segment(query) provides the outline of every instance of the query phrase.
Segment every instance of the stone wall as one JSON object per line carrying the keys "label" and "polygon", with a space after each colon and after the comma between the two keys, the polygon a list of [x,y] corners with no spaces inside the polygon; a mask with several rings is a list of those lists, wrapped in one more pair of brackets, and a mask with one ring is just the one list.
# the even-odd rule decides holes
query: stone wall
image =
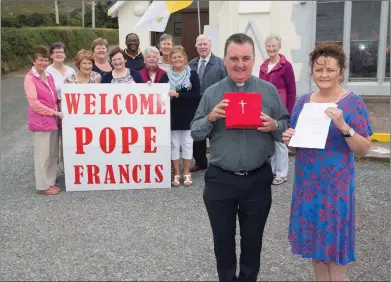
{"label": "stone wall", "polygon": [[380,133],[390,133],[391,122],[390,119],[390,97],[384,96],[362,96],[363,99],[368,111],[370,116],[370,120],[373,132]]}

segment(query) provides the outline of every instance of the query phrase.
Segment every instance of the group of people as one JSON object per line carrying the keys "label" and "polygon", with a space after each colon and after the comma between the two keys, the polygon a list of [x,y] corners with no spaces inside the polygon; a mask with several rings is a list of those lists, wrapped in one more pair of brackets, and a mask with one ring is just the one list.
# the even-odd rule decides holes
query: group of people
{"label": "group of people", "polygon": [[[206,169],[203,198],[212,229],[219,281],[256,281],[259,272],[263,233],[272,203],[272,184],[277,185],[286,182],[288,171],[288,150],[295,153],[295,163],[291,210],[288,235],[293,253],[312,259],[316,281],[344,281],[349,264],[355,260],[355,167],[354,154],[364,156],[369,152],[372,131],[367,110],[361,98],[341,85],[346,67],[346,56],[341,46],[330,44],[318,44],[310,55],[311,76],[319,89],[296,99],[296,84],[292,66],[281,52],[281,37],[269,36],[264,43],[269,57],[260,67],[258,77],[252,75],[255,62],[255,48],[252,38],[242,33],[233,34],[225,42],[223,59],[211,53],[211,39],[201,34],[196,41],[196,47],[200,56],[188,62],[184,47],[175,45],[172,36],[165,34],[160,38],[159,49],[150,46],[140,53],[138,35],[131,33],[126,38],[127,49],[114,48],[109,54],[110,62],[106,60],[108,46],[104,39],[95,39],[91,46],[91,51],[81,50],[77,55],[75,61],[77,72],[64,65],[66,47],[58,43],[51,45],[50,52],[44,47],[38,48],[32,55],[33,66],[25,79],[25,89],[29,104],[29,126],[35,137],[35,166],[36,188],[44,194],[57,194],[60,189],[54,186],[58,152],[58,138],[62,115],[59,105],[61,83],[169,83],[171,100],[171,132],[173,176],[172,185],[179,186],[181,182],[179,159],[184,159],[183,185],[188,186],[192,185],[191,172]],[[338,106],[327,108],[324,114],[331,118],[331,123],[325,149],[293,148],[288,146],[303,107],[307,103],[334,103]],[[256,129],[227,129],[225,123],[225,108],[231,103],[223,97],[226,92],[262,93],[262,111],[260,115],[264,125]],[[240,224],[240,246],[241,250],[238,275],[235,241],[237,216]],[[206,158],[206,138],[210,140],[210,159]],[[189,167],[193,156],[196,162],[194,167]],[[49,56],[53,63],[48,67]]]}
{"label": "group of people", "polygon": [[[35,144],[35,156],[36,188],[40,193],[51,195],[59,193],[60,189],[55,185],[57,166],[62,161],[61,130],[61,120],[63,116],[60,107],[62,84],[78,83],[170,83],[169,95],[173,98],[171,102],[171,156],[173,172],[172,186],[180,186],[182,178],[184,186],[192,186],[192,180],[191,173],[198,170],[190,167],[193,156],[193,141],[190,135],[190,123],[193,118],[203,91],[212,84],[220,80],[226,76],[222,60],[211,54],[211,41],[206,35],[200,35],[197,39],[196,47],[206,60],[199,63],[196,59],[189,62],[184,48],[175,44],[172,36],[166,33],[160,37],[159,48],[148,46],[143,53],[139,47],[140,43],[137,34],[131,33],[126,36],[125,42],[127,47],[123,49],[116,47],[108,53],[108,43],[105,39],[97,38],[91,44],[90,50],[83,49],[76,53],[75,61],[76,71],[65,64],[67,49],[63,43],[54,43],[48,49],[44,46],[38,46],[33,50],[32,59],[32,68],[25,77],[25,90],[29,104],[29,129],[34,132]],[[205,170],[207,165],[206,154],[206,140],[195,145],[198,149],[203,146],[202,151],[202,157],[197,164]],[[180,159],[184,160],[183,178],[180,174]],[[42,120],[48,121],[52,126],[48,127]]]}

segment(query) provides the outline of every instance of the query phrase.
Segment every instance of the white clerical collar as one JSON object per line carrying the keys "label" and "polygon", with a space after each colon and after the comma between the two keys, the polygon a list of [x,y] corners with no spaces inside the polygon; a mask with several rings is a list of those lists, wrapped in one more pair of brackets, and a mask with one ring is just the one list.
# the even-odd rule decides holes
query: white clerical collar
{"label": "white clerical collar", "polygon": [[240,82],[242,83],[236,83],[237,86],[244,86],[244,82]]}

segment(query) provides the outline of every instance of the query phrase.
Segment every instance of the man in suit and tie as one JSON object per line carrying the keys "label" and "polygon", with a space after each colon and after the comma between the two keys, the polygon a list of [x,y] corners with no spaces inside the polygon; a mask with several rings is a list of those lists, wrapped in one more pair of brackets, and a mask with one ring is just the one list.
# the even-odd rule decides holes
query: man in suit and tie
{"label": "man in suit and tie", "polygon": [[[227,76],[227,72],[224,63],[223,59],[214,55],[211,51],[212,46],[210,37],[206,35],[202,34],[197,37],[195,46],[199,55],[200,56],[190,61],[189,65],[192,70],[197,71],[200,81],[201,86],[200,89],[200,95],[203,95],[204,91],[209,87],[218,82]],[[193,157],[195,160],[195,166],[190,169],[190,172],[195,172],[201,170],[207,169],[206,146],[206,139],[202,141],[195,141],[193,144]]]}

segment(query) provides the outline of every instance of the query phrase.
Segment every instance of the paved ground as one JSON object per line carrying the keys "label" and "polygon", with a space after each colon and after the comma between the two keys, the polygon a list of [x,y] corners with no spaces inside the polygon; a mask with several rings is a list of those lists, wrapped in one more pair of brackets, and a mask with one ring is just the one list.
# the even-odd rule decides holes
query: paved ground
{"label": "paved ground", "polygon": [[[54,197],[42,196],[35,193],[33,173],[33,151],[30,134],[26,126],[26,103],[22,86],[23,76],[2,79],[1,134],[1,195],[0,199],[1,221],[1,254],[0,258],[1,280],[168,280],[174,281],[189,280],[215,280],[216,276],[210,226],[202,201],[203,173],[194,174],[195,182],[192,188],[178,188],[159,190],[147,190],[62,193]],[[360,160],[357,165],[357,259],[348,274],[349,281],[390,281],[390,191],[390,164]],[[314,280],[310,262],[291,255],[287,235],[291,195],[292,175],[290,171],[289,182],[273,189],[273,204],[265,232],[260,279],[264,281]]]}

